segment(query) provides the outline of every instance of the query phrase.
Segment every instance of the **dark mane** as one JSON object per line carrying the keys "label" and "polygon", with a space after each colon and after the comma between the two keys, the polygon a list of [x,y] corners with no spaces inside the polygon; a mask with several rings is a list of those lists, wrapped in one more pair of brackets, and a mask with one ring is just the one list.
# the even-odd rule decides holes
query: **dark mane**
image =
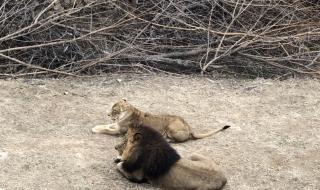
{"label": "dark mane", "polygon": [[140,125],[137,127],[136,132],[141,134],[142,136],[139,146],[141,147],[141,153],[140,157],[142,164],[141,166],[144,172],[145,176],[152,179],[157,178],[161,176],[166,174],[173,165],[180,159],[180,155],[176,151],[176,150],[172,148],[166,140],[161,134],[150,127]]}

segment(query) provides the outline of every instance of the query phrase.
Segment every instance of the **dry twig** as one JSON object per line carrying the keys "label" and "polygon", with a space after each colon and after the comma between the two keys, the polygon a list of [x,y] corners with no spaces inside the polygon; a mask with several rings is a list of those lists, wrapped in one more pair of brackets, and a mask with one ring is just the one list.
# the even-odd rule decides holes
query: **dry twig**
{"label": "dry twig", "polygon": [[[5,0],[0,7],[0,60],[2,64],[0,68],[1,76],[25,76],[34,73],[77,76],[82,75],[90,75],[122,69],[139,68],[145,71],[152,72],[151,67],[154,71],[163,70],[170,72],[182,72],[188,70],[207,72],[216,70],[250,76],[257,76],[270,77],[294,73],[320,77],[320,4],[316,1],[308,0],[296,1],[224,0],[209,1],[205,0],[193,1],[186,0],[176,1],[162,0],[138,1],[134,8],[125,0],[114,1],[110,0],[98,0],[82,1],[87,3],[80,5],[74,5],[75,1],[71,1],[70,5],[62,0],[43,1],[17,0]],[[62,10],[52,10],[53,4],[59,2],[64,6]]]}

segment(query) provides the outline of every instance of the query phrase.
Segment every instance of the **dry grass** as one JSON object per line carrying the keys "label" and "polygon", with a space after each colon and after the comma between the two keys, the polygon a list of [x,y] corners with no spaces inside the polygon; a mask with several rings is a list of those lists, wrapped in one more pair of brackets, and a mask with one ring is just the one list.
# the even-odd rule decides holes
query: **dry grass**
{"label": "dry grass", "polygon": [[319,58],[320,54],[320,4],[317,0],[289,1],[233,0],[200,1],[182,0],[177,1],[161,0],[140,0],[134,8],[125,0],[86,0],[81,4],[67,1],[21,0],[4,0],[0,8],[0,68],[1,76],[6,77],[36,76],[40,75],[53,76],[62,76],[69,75],[73,76],[96,75],[107,72],[128,70],[149,72],[163,70],[173,72],[200,72],[204,73],[216,71],[251,77],[258,77],[291,76],[296,73],[316,77],[320,76]]}

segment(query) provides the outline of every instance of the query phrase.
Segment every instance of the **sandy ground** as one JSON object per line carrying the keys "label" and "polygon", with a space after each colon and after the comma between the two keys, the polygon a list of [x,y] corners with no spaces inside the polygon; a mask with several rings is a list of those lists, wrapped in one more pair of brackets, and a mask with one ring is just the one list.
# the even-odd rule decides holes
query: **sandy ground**
{"label": "sandy ground", "polygon": [[115,171],[113,160],[117,155],[114,147],[121,139],[117,137],[93,134],[89,131],[94,125],[110,123],[110,119],[106,117],[106,113],[115,102],[125,96],[136,107],[148,112],[177,114],[184,117],[191,125],[195,131],[204,131],[218,128],[226,124],[233,125],[230,129],[213,137],[174,145],[179,151],[201,153],[214,159],[224,170],[228,179],[227,190],[272,189],[294,190],[298,189],[311,190],[320,189],[320,81],[306,79],[279,81],[258,79],[252,80],[219,79],[213,80],[191,76],[187,77],[156,75],[114,75],[109,77],[83,80],[76,79],[46,80],[0,80],[0,190],[25,189],[53,189],[57,190],[90,189],[156,189],[146,184],[140,185],[129,182]]}

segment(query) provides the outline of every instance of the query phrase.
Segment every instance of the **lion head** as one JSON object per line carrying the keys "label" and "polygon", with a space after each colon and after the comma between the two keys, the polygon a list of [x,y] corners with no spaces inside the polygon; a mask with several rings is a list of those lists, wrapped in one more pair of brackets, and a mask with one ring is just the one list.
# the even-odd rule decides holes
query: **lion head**
{"label": "lion head", "polygon": [[156,178],[163,175],[168,172],[172,165],[176,163],[180,159],[180,155],[172,148],[160,133],[150,127],[141,125],[133,125],[128,128],[127,134],[127,141],[124,147],[121,160],[123,161],[127,171],[138,169],[142,169],[144,174],[150,178]]}
{"label": "lion head", "polygon": [[108,115],[113,121],[117,120],[121,120],[122,118],[128,114],[133,111],[132,108],[132,106],[128,103],[126,99],[123,99],[119,101],[112,106],[110,113],[108,113]]}

